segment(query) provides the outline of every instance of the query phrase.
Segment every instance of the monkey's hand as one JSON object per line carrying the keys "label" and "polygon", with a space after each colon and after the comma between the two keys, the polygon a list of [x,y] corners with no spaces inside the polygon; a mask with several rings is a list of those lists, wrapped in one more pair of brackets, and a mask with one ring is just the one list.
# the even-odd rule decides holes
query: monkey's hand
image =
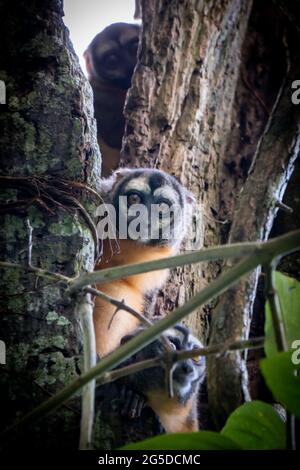
{"label": "monkey's hand", "polygon": [[122,410],[122,416],[132,419],[140,417],[143,409],[146,405],[146,401],[144,395],[133,390],[126,385],[122,385],[121,393],[121,397],[124,401],[124,406]]}

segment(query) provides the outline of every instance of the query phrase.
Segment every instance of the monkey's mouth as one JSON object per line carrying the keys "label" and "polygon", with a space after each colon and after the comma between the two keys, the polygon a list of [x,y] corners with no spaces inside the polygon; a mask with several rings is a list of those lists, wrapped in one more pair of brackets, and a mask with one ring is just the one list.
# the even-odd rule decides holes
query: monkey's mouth
{"label": "monkey's mouth", "polygon": [[179,380],[181,381],[175,380],[173,382],[173,387],[174,395],[180,399],[180,400],[184,400],[188,398],[192,392],[193,390],[192,384],[190,380],[186,377]]}

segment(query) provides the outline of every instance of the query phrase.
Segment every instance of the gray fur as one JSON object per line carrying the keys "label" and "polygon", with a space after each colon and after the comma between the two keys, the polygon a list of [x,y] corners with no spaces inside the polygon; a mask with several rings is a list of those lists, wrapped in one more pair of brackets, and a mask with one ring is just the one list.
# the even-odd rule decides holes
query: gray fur
{"label": "gray fur", "polygon": [[[206,364],[205,357],[203,356],[196,363],[192,358],[177,362],[174,367],[173,374],[173,382],[174,394],[180,403],[184,404],[193,396],[197,397],[199,386],[203,383],[205,376]],[[160,367],[146,369],[126,378],[126,385],[136,392],[146,394],[150,391],[159,390],[166,390],[165,370]],[[177,325],[163,333],[167,337],[176,350],[190,350],[203,347],[202,343],[193,335],[189,329],[181,325]],[[156,357],[165,353],[162,344],[159,340],[156,340],[137,353],[121,365],[128,365],[140,361]],[[123,338],[121,342],[123,344],[141,332],[144,328],[142,327],[135,332]]]}
{"label": "gray fur", "polygon": [[[122,212],[124,208],[119,207],[119,196],[126,194],[126,192],[135,190],[140,194],[151,201],[151,196],[156,201],[169,201],[170,205],[176,209],[174,217],[174,222],[169,218],[160,220],[159,224],[155,233],[155,227],[151,227],[152,219],[148,221],[149,233],[152,228],[154,233],[160,234],[161,227],[172,232],[164,238],[159,236],[151,238],[151,235],[147,238],[140,237],[136,242],[151,245],[173,246],[175,254],[178,250],[181,243],[185,236],[191,221],[194,198],[192,194],[172,176],[162,171],[154,169],[121,169],[114,172],[109,178],[101,180],[101,194],[105,202],[114,205],[117,210]],[[174,226],[169,224],[170,219]]]}

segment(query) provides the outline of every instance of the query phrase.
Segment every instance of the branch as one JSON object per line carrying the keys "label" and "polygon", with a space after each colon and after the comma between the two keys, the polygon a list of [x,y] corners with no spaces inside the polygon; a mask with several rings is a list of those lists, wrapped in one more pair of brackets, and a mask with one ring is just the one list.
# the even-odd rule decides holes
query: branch
{"label": "branch", "polygon": [[33,229],[30,223],[30,221],[28,218],[26,221],[28,229],[28,257],[27,262],[29,267],[32,267],[32,245],[33,247],[32,237]]}
{"label": "branch", "polygon": [[[120,301],[108,295],[97,289],[89,287],[85,287],[83,291],[88,292],[101,298],[111,304],[116,306],[117,310],[125,310],[139,320],[143,325],[147,326],[151,326],[153,323],[147,318],[143,315],[124,303],[123,301]],[[170,345],[169,341],[165,337],[161,337],[160,340],[164,347],[166,351],[171,351],[174,349]]]}
{"label": "branch", "polygon": [[84,291],[92,294],[99,297],[104,300],[113,305],[119,310],[125,310],[136,318],[143,324],[146,326],[151,326],[152,322],[143,315],[124,303],[123,301],[120,301],[108,295],[97,289],[90,287],[86,287],[85,286]]}
{"label": "branch", "polygon": [[278,295],[275,284],[275,268],[274,263],[271,263],[266,266],[266,287],[265,285],[266,293],[266,297],[269,303],[272,318],[272,322],[275,334],[275,338],[277,346],[278,351],[286,351],[288,350],[285,330],[285,326],[283,320],[280,303]]}
{"label": "branch", "polygon": [[[96,365],[96,348],[95,335],[93,321],[93,303],[90,294],[84,294],[77,304],[76,312],[81,322],[83,333],[84,363],[84,374],[88,373],[90,369]],[[91,449],[92,443],[93,426],[94,418],[95,386],[95,380],[93,379],[88,384],[83,387],[82,396],[82,407],[81,420],[80,435],[79,450],[87,450]]]}
{"label": "branch", "polygon": [[[289,250],[294,251],[298,249],[293,247],[294,241],[298,236],[300,239],[300,229],[287,234],[265,242],[237,243],[222,245],[176,256],[148,262],[136,264],[125,265],[118,267],[108,268],[88,273],[85,273],[73,278],[69,277],[42,269],[5,261],[0,261],[0,268],[12,268],[34,273],[38,276],[46,278],[55,281],[59,281],[69,287],[68,292],[72,293],[92,284],[103,283],[137,274],[164,269],[177,267],[207,261],[214,261],[222,259],[242,258],[247,255],[259,256],[266,248],[268,252],[275,252],[274,256],[288,254]],[[288,245],[291,238],[291,249]],[[288,251],[281,252],[281,248]]]}
{"label": "branch", "polygon": [[20,429],[59,407],[62,403],[73,395],[91,380],[95,379],[116,366],[144,347],[149,344],[167,329],[173,326],[200,306],[211,300],[237,282],[240,277],[246,274],[260,264],[265,265],[274,258],[300,249],[300,231],[295,231],[288,234],[269,241],[265,243],[251,256],[242,261],[215,280],[202,291],[197,294],[184,305],[180,307],[120,347],[104,358],[84,375],[79,377],[68,385],[54,396],[37,407],[22,418],[18,423],[14,423],[3,432],[0,437],[7,437],[19,431]]}
{"label": "branch", "polygon": [[174,364],[179,361],[185,360],[190,358],[202,356],[206,357],[210,355],[219,354],[224,354],[230,351],[241,351],[247,349],[259,349],[264,347],[265,337],[258,337],[256,338],[252,338],[248,340],[240,340],[227,345],[227,347],[222,346],[212,346],[190,350],[174,351],[171,353],[166,353],[154,358],[136,362],[133,364],[116,369],[110,372],[106,372],[97,379],[97,386],[99,386],[112,382],[129,375],[139,372],[139,371],[159,366],[165,368],[165,363]]}
{"label": "branch", "polygon": [[[72,293],[86,286],[99,283],[103,283],[137,274],[164,269],[169,269],[177,267],[201,262],[214,261],[222,259],[242,258],[243,256],[256,255],[262,251],[266,243],[273,243],[273,240],[266,242],[236,243],[208,248],[168,258],[136,264],[125,265],[118,267],[108,268],[84,274],[70,281],[69,286],[69,292]],[[300,237],[300,230],[297,235]],[[279,240],[279,236],[276,240]]]}
{"label": "branch", "polygon": [[38,277],[40,277],[48,279],[57,282],[57,281],[62,282],[66,286],[73,281],[73,278],[68,277],[64,275],[52,272],[44,269],[31,266],[21,265],[21,264],[3,261],[0,261],[0,268],[15,269],[33,273]]}

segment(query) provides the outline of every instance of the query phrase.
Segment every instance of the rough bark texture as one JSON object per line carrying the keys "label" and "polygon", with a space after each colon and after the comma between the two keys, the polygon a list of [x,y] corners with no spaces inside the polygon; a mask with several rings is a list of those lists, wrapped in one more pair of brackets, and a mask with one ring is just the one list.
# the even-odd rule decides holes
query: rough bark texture
{"label": "rough bark texture", "polygon": [[[250,21],[249,36],[245,39],[246,51],[246,60],[241,69],[241,78],[246,77],[245,83],[252,93],[257,103],[269,118],[261,139],[257,141],[264,124],[264,119],[258,120],[259,126],[253,127],[255,132],[250,134],[243,151],[248,152],[248,161],[256,149],[251,168],[233,211],[229,205],[232,222],[228,238],[229,242],[264,240],[268,239],[278,208],[277,203],[281,201],[293,170],[293,165],[299,154],[300,109],[291,102],[291,84],[299,74],[299,56],[294,46],[295,40],[294,32],[287,34],[285,30],[285,23],[275,7],[270,3],[255,4]],[[237,353],[225,357],[216,357],[209,360],[209,392],[210,410],[219,426],[223,425],[230,412],[250,396],[246,365],[241,354]],[[223,295],[214,313],[210,341],[215,344],[238,337],[248,337],[254,304],[259,270],[243,280],[234,288]],[[238,92],[235,101],[244,114],[245,124],[252,124],[251,107],[251,99],[244,102]],[[260,54],[253,57],[251,46],[255,40]],[[280,85],[282,89],[272,112],[270,107],[274,101]],[[245,104],[250,106],[245,113]],[[230,144],[229,153],[232,149]]]}
{"label": "rough bark texture", "polygon": [[[193,221],[198,230],[196,248],[217,244],[220,240],[220,228],[223,222],[218,220],[219,196],[218,191],[219,185],[218,170],[232,124],[231,112],[240,62],[240,52],[252,2],[231,0],[219,2],[209,1],[143,2],[143,34],[138,66],[134,75],[133,86],[129,93],[125,112],[128,124],[124,151],[125,163],[135,166],[158,167],[175,175],[195,194],[198,209]],[[188,266],[173,273],[167,289],[160,293],[155,314],[162,314],[183,303],[201,288],[205,287],[219,271],[218,264],[203,264],[196,266]],[[212,305],[199,310],[185,322],[204,340],[207,333],[207,315],[211,312]]]}
{"label": "rough bark texture", "polygon": [[[96,130],[92,116],[90,87],[82,74],[62,19],[63,12],[61,0],[41,1],[3,1],[0,6],[0,17],[4,18],[0,48],[0,78],[5,81],[7,88],[7,106],[0,109],[1,175],[32,177],[30,186],[21,184],[1,188],[1,259],[22,264],[27,264],[28,235],[27,218],[33,229],[32,265],[72,276],[83,270],[92,270],[94,260],[94,244],[91,232],[80,212],[70,206],[64,208],[65,194],[71,194],[92,212],[95,203],[86,191],[67,185],[63,187],[64,195],[58,192],[55,196],[46,189],[47,184],[54,190],[61,189],[59,181],[63,178],[95,187],[100,176],[100,157],[96,145]],[[1,293],[1,338],[7,345],[6,365],[1,366],[1,430],[61,388],[80,372],[82,345],[79,321],[74,314],[75,299],[64,298],[63,289],[59,284],[11,269],[1,271],[0,285]],[[80,408],[80,402],[79,397],[16,438],[18,448],[73,448],[78,449]]]}
{"label": "rough bark texture", "polygon": [[[268,122],[279,91],[286,77],[288,66],[297,64],[297,56],[291,45],[298,41],[286,35],[286,29],[296,33],[287,15],[270,0],[252,2],[239,1],[205,2],[168,2],[160,1],[143,3],[143,33],[139,59],[125,110],[127,121],[126,137],[123,148],[124,163],[134,166],[158,167],[174,174],[194,192],[200,210],[194,220],[198,219],[198,247],[224,242],[264,239],[268,236],[276,213],[275,199],[281,199],[292,170],[292,162],[297,156],[298,110],[292,106],[288,92],[289,82],[285,91],[285,102],[273,122],[260,154],[260,164],[256,167],[257,179],[247,180],[249,170],[259,142]],[[230,290],[216,310],[217,302],[211,303],[189,317],[186,321],[201,338],[207,338],[210,313],[216,316],[211,341],[222,341],[248,335],[258,273],[243,283],[243,288]],[[211,366],[209,389],[213,414],[218,425],[222,424],[227,415],[249,395],[245,363],[230,355]],[[220,263],[198,265],[174,271],[168,286],[159,295],[155,313],[159,315],[168,312],[202,288],[224,268]],[[240,190],[248,183],[243,194],[246,212],[239,200]],[[289,77],[290,81],[297,78],[297,70],[293,69]],[[267,158],[275,155],[283,157],[272,160]],[[218,328],[222,334],[216,334]]]}
{"label": "rough bark texture", "polygon": [[[292,104],[290,95],[291,83],[298,72],[293,68],[287,79],[281,95],[270,118],[269,124],[258,147],[252,169],[249,173],[239,199],[239,203],[234,215],[229,237],[229,242],[264,240],[268,238],[277,210],[277,202],[281,200],[292,172],[294,163],[299,153],[300,143],[300,110]],[[209,398],[211,405],[211,410],[221,427],[230,413],[236,406],[249,398],[248,384],[245,363],[242,359],[243,354],[237,353],[222,357],[209,358],[208,365]],[[210,342],[219,344],[232,339],[248,337],[256,291],[259,269],[244,279],[236,286],[223,295],[213,317]]]}

